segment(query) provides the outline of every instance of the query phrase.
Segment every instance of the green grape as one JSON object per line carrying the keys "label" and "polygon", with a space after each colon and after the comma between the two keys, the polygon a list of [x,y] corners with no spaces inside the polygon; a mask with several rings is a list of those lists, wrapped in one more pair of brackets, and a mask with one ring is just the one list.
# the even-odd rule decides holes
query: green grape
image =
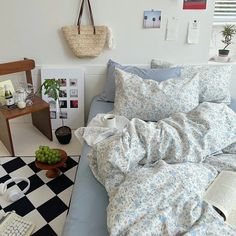
{"label": "green grape", "polygon": [[35,155],[36,159],[37,160],[44,163],[48,163],[50,165],[58,163],[60,160],[61,162],[61,155],[59,151],[54,149],[52,149],[48,146],[46,146],[40,145],[38,149],[38,150],[35,151]]}

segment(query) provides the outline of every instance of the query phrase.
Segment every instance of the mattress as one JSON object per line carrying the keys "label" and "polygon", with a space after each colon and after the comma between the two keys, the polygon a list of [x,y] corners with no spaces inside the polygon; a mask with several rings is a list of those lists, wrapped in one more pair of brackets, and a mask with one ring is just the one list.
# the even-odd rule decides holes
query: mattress
{"label": "mattress", "polygon": [[[63,235],[66,236],[78,235],[87,236],[104,236],[108,235],[106,224],[106,208],[108,204],[108,197],[104,188],[95,178],[92,173],[88,165],[87,154],[89,150],[89,146],[85,144],[82,153],[74,187],[71,200],[70,209],[65,223]],[[88,121],[92,119],[97,113],[107,113],[113,109],[113,103],[103,102],[98,100],[98,97],[95,97],[92,102]],[[236,111],[236,100],[232,100],[230,107]]]}

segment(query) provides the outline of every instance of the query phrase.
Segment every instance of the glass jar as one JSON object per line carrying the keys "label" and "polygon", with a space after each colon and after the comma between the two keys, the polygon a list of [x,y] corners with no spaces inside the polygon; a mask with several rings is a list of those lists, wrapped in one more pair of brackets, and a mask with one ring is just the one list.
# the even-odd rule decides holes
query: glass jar
{"label": "glass jar", "polygon": [[22,88],[20,88],[16,90],[15,93],[15,103],[18,104],[18,102],[25,102],[27,94],[26,93],[24,89]]}

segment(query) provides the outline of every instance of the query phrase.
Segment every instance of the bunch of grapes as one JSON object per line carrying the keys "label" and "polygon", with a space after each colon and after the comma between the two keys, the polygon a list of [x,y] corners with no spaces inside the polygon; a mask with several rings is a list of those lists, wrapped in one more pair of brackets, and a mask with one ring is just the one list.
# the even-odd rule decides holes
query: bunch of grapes
{"label": "bunch of grapes", "polygon": [[38,150],[35,152],[36,158],[36,160],[42,162],[42,163],[46,163],[50,165],[53,165],[60,161],[61,161],[61,156],[59,151],[54,149],[51,149],[47,146],[40,146]]}

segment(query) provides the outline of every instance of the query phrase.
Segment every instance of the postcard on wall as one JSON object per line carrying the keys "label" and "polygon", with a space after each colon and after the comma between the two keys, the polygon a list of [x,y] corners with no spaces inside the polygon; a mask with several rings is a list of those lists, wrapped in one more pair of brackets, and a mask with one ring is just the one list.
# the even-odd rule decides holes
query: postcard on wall
{"label": "postcard on wall", "polygon": [[160,28],[161,24],[161,11],[156,11],[152,10],[150,11],[144,11],[143,28]]}
{"label": "postcard on wall", "polygon": [[184,0],[183,5],[183,9],[196,10],[206,9],[207,4],[207,0]]}

